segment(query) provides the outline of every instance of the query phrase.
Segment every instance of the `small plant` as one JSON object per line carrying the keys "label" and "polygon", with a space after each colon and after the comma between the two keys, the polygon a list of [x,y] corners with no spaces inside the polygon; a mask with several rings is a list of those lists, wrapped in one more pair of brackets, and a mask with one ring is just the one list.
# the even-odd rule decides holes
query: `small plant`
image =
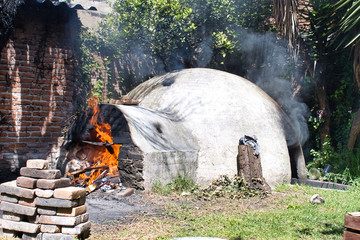
{"label": "small plant", "polygon": [[198,187],[194,180],[186,176],[187,175],[181,176],[179,175],[170,183],[166,185],[162,184],[160,181],[156,181],[153,185],[152,187],[152,191],[163,195],[169,195],[173,193],[182,194],[180,193],[187,192],[191,192],[198,188]]}

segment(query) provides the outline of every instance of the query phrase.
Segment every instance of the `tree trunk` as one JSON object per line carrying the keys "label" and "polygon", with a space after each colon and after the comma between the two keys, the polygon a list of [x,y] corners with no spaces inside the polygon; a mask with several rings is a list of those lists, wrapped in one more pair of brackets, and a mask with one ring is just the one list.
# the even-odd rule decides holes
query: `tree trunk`
{"label": "tree trunk", "polygon": [[323,83],[318,83],[315,79],[315,93],[318,100],[319,107],[318,114],[319,120],[320,120],[324,121],[319,125],[320,142],[323,143],[325,142],[326,138],[330,136],[330,128],[331,116],[330,107],[327,94]]}
{"label": "tree trunk", "polygon": [[[356,114],[353,120],[352,125],[349,136],[348,145],[348,151],[352,151],[355,145],[357,139],[360,132],[360,109],[358,109]],[[360,43],[359,43],[355,45],[354,50],[354,63],[353,61],[354,77],[357,85],[358,91],[360,88]]]}

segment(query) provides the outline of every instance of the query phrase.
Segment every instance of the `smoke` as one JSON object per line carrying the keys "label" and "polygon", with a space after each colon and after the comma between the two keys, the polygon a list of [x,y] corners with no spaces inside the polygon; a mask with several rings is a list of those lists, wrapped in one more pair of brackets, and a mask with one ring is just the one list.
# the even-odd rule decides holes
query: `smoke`
{"label": "smoke", "polygon": [[[262,89],[274,99],[288,115],[293,126],[294,134],[291,139],[287,139],[289,145],[298,142],[304,144],[308,137],[307,117],[309,112],[307,106],[297,96],[293,96],[292,82],[291,77],[297,75],[296,70],[291,64],[289,52],[285,40],[279,38],[273,33],[260,34],[247,31],[242,31],[240,42],[243,53],[242,62],[245,66],[247,70],[246,78],[252,81]],[[292,73],[290,76],[290,70]]]}

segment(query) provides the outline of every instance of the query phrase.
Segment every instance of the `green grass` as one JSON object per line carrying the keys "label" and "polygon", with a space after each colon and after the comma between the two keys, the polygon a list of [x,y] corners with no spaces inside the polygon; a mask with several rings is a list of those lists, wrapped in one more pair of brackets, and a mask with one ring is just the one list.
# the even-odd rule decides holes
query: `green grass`
{"label": "green grass", "polygon": [[[235,240],[242,239],[342,239],[344,228],[344,216],[347,212],[360,211],[360,190],[353,190],[346,192],[342,191],[326,190],[302,186],[289,186],[283,185],[275,190],[285,194],[284,197],[277,199],[264,209],[262,208],[250,208],[243,211],[237,211],[236,206],[232,205],[230,211],[206,211],[202,214],[198,214],[192,209],[173,206],[169,208],[168,214],[179,220],[170,230],[168,235],[159,236],[155,239],[170,239],[174,237],[193,236],[199,236],[218,237]],[[325,203],[320,205],[314,205],[309,202],[310,197],[317,193],[325,199]]]}

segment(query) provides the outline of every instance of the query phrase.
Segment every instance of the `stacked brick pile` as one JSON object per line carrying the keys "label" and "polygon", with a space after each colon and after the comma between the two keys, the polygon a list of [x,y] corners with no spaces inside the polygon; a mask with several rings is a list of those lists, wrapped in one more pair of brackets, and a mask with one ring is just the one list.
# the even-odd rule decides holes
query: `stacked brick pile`
{"label": "stacked brick pile", "polygon": [[4,183],[0,185],[2,218],[2,230],[4,235],[22,237],[22,239],[65,240],[78,238],[82,239],[88,237],[90,233],[90,227],[89,216],[86,205],[86,190],[82,188],[71,187],[69,178],[61,178],[60,170],[48,169],[49,161],[37,159],[27,160],[26,166],[20,169],[20,177],[13,181]]}

